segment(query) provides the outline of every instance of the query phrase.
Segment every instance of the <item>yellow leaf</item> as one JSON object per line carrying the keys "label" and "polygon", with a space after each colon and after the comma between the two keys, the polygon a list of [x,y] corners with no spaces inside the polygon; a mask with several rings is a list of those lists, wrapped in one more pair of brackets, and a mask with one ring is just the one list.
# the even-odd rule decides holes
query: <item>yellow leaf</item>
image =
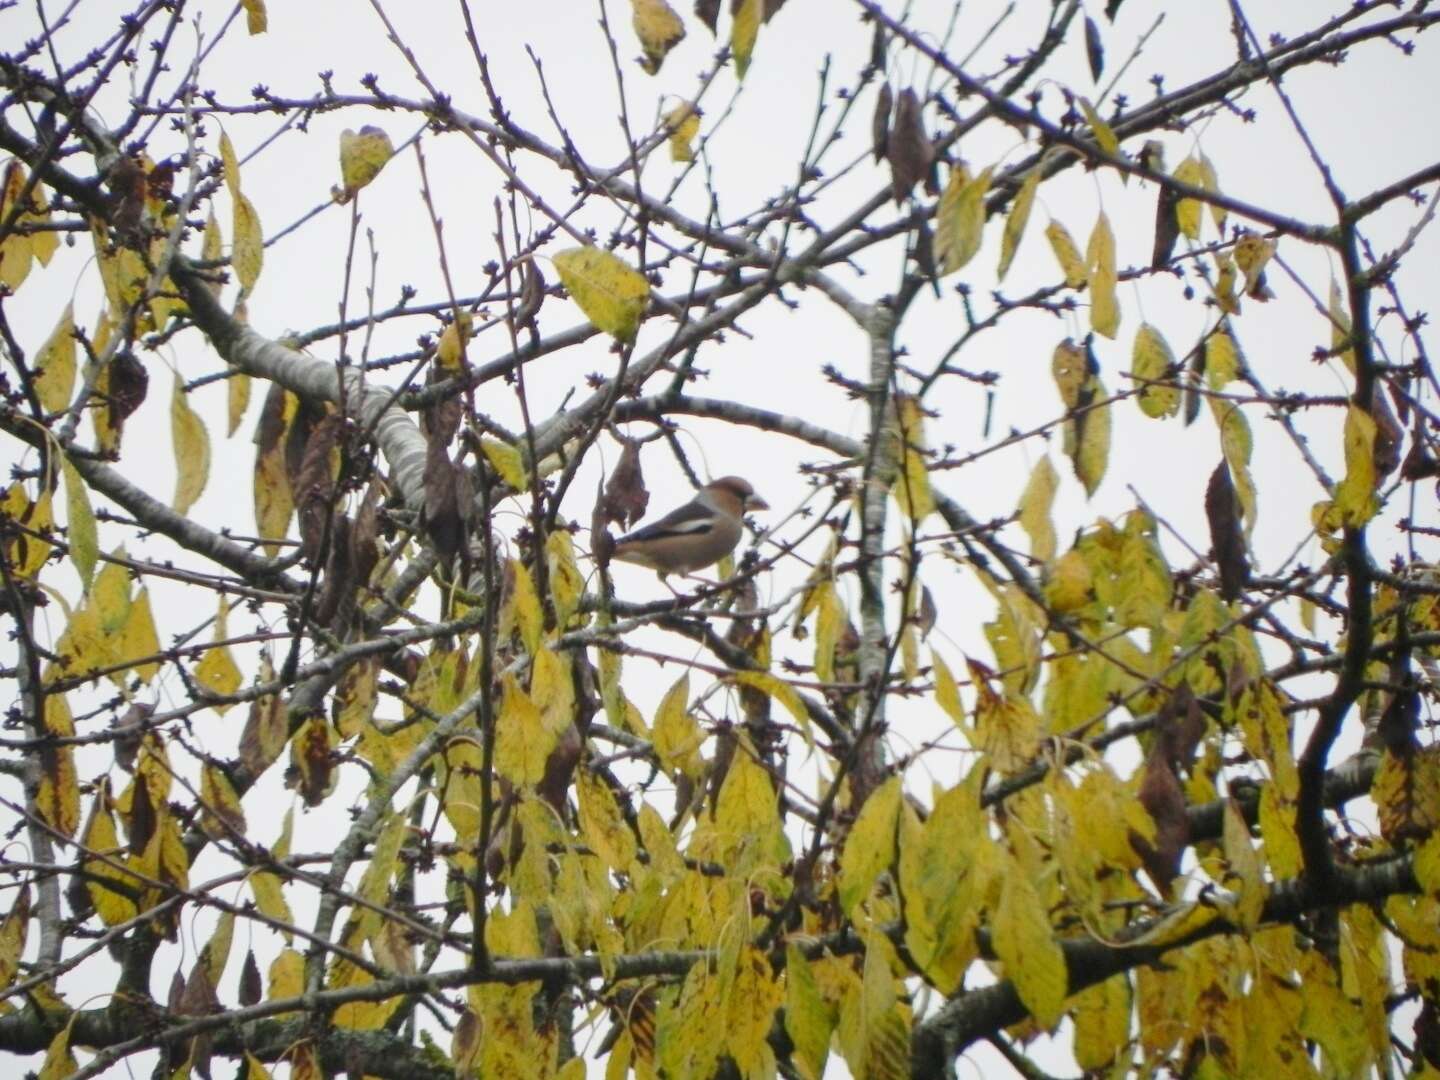
{"label": "yellow leaf", "polygon": [[70,1047],[71,1032],[74,1022],[74,1017],[50,1040],[37,1080],[66,1080],[78,1071],[78,1063]]}
{"label": "yellow leaf", "polygon": [[1259,857],[1252,844],[1248,827],[1233,800],[1226,800],[1223,824],[1223,844],[1225,855],[1231,874],[1238,878],[1238,899],[1234,908],[1235,920],[1246,935],[1252,934],[1258,926],[1267,893]]}
{"label": "yellow leaf", "polygon": [[44,486],[39,499],[32,504],[26,496],[23,484],[17,480],[7,488],[4,497],[0,499],[0,512],[13,521],[24,525],[27,531],[10,542],[4,553],[12,572],[23,578],[33,578],[44,564],[52,548],[50,544],[28,533],[47,533],[52,530],[51,495],[48,486]]}
{"label": "yellow leaf", "polygon": [[233,839],[235,834],[243,836],[246,829],[245,815],[238,796],[226,772],[213,762],[207,762],[201,772],[201,829],[214,839]]}
{"label": "yellow leaf", "polygon": [[68,457],[61,454],[61,465],[65,483],[67,514],[67,538],[69,543],[71,561],[75,566],[85,589],[89,591],[98,555],[98,537],[95,520],[85,483]]}
{"label": "yellow leaf", "polygon": [[340,135],[339,152],[343,189],[346,196],[351,197],[372,182],[393,155],[394,151],[389,135],[381,128],[371,125],[365,125],[357,132],[347,128]]}
{"label": "yellow leaf", "polygon": [[794,1047],[792,1063],[804,1080],[821,1080],[824,1074],[832,1033],[837,1019],[836,1010],[822,995],[811,965],[794,944],[787,944],[785,978],[786,1007],[784,1017],[785,1028]]}
{"label": "yellow leaf", "polygon": [[[142,588],[127,609],[126,620],[121,632],[118,654],[120,661],[133,663],[141,659],[158,655],[161,650],[147,588]],[[148,684],[159,671],[159,662],[152,659],[135,665],[129,669],[143,683]]]}
{"label": "yellow leaf", "polygon": [[1081,393],[1081,404],[1091,406],[1066,423],[1064,433],[1064,449],[1071,457],[1075,473],[1082,482],[1088,495],[1093,495],[1102,481],[1107,469],[1110,446],[1111,422],[1108,396],[1098,375],[1091,375]]}
{"label": "yellow leaf", "polygon": [[[592,246],[585,246],[568,250],[555,255],[553,262],[564,286],[589,320],[596,328],[625,343],[633,342],[649,302],[650,287],[645,277],[612,253]],[[747,4],[758,4],[760,0],[746,0]]]}
{"label": "yellow leaf", "polygon": [[473,335],[473,317],[469,311],[460,311],[445,328],[442,333],[435,352],[435,363],[448,374],[459,373],[464,367],[466,356],[466,348]]}
{"label": "yellow leaf", "polygon": [[[1176,209],[1176,219],[1182,233],[1191,241],[1199,241],[1201,231],[1202,205],[1198,200],[1186,197],[1179,200]],[[1196,156],[1189,156],[1174,170],[1174,180],[1196,187],[1202,188],[1206,187],[1205,172]]]}
{"label": "yellow leaf", "polygon": [[[1219,193],[1218,179],[1216,171],[1211,161],[1202,152],[1199,156],[1203,185],[1207,191]],[[1211,202],[1210,207],[1211,215],[1217,231],[1223,234],[1224,227],[1228,212],[1224,207]]]}
{"label": "yellow leaf", "polygon": [[735,60],[738,79],[743,79],[748,69],[752,56],[763,14],[764,0],[739,0],[739,4],[732,7],[731,50]]}
{"label": "yellow leaf", "polygon": [[514,587],[506,605],[501,609],[500,625],[517,631],[527,651],[533,655],[538,650],[543,630],[543,615],[538,594],[528,570],[523,563],[512,559],[508,565],[514,575]]}
{"label": "yellow leaf", "polygon": [[238,429],[249,404],[252,385],[251,376],[238,370],[230,373],[227,379],[227,437],[233,436]]}
{"label": "yellow leaf", "polygon": [[[239,688],[242,676],[228,645],[206,648],[204,656],[195,668],[194,677],[199,684],[217,695],[231,695]],[[228,636],[227,625],[228,605],[224,596],[220,600],[212,642],[224,641]],[[214,706],[217,712],[222,714],[232,707],[233,703],[221,702]]]}
{"label": "yellow leaf", "polygon": [[653,726],[653,746],[664,767],[673,774],[681,773],[694,777],[698,775],[702,766],[700,751],[704,738],[703,732],[688,711],[689,697],[689,680],[687,675],[682,675],[665,694],[657,711]]}
{"label": "yellow leaf", "polygon": [[[728,1052],[744,1077],[774,1074],[774,1054],[767,1041],[776,1011],[784,998],[784,990],[775,978],[765,952],[747,945],[741,950],[728,999],[728,1014],[725,1034]],[[770,1068],[762,1071],[762,1066],[768,1061]]]}
{"label": "yellow leaf", "polygon": [[210,444],[208,434],[202,420],[191,408],[177,371],[174,380],[170,411],[172,442],[176,465],[176,487],[171,507],[179,514],[185,515],[202,493],[207,482],[210,462]]}
{"label": "yellow leaf", "polygon": [[614,795],[606,783],[592,774],[588,769],[582,768],[577,775],[576,782],[581,832],[587,846],[613,870],[628,873],[636,856],[637,849],[635,837],[622,815]]}
{"label": "yellow leaf", "polygon": [[1369,413],[1353,403],[1348,408],[1344,431],[1346,475],[1336,489],[1334,503],[1344,525],[1356,528],[1366,523],[1378,512],[1379,504],[1375,494],[1376,480],[1373,449],[1377,431],[1376,423]]}
{"label": "yellow leaf", "polygon": [[74,336],[73,304],[67,304],[59,322],[35,358],[35,365],[39,372],[34,382],[36,393],[43,408],[49,413],[59,413],[68,408],[76,377],[76,342]]}
{"label": "yellow leaf", "polygon": [[542,711],[519,685],[514,676],[507,673],[504,678],[502,704],[497,723],[495,747],[495,766],[501,775],[517,785],[532,786],[543,780],[546,763],[555,744],[555,734],[545,723]]}
{"label": "yellow leaf", "polygon": [[262,268],[264,255],[262,232],[259,216],[252,203],[242,194],[236,194],[234,198],[232,264],[245,295],[252,293]]}
{"label": "yellow leaf", "polygon": [[1046,235],[1064,275],[1066,285],[1072,288],[1077,288],[1085,284],[1088,279],[1088,271],[1077,246],[1066,228],[1057,221],[1053,220],[1046,226]]}
{"label": "yellow leaf", "polygon": [[896,447],[896,458],[901,464],[893,483],[892,490],[902,511],[913,527],[917,526],[934,510],[935,504],[929,481],[925,453],[924,414],[918,399],[912,395],[902,394],[893,398]]}
{"label": "yellow leaf", "polygon": [[742,685],[749,686],[766,694],[784,706],[798,722],[808,741],[810,740],[810,719],[808,711],[803,700],[797,691],[782,679],[768,673],[753,671],[738,671],[733,674],[734,681]]}
{"label": "yellow leaf", "polygon": [[1177,367],[1174,356],[1160,332],[1149,323],[1144,323],[1137,332],[1132,349],[1132,375],[1141,389],[1136,399],[1141,411],[1151,418],[1162,418],[1175,415],[1180,409],[1180,390],[1174,383]]}
{"label": "yellow leaf", "polygon": [[1126,975],[1120,974],[1087,988],[1074,998],[1074,1021],[1075,1027],[1074,1050],[1077,1064],[1085,1071],[1105,1070],[1126,1046],[1129,1038],[1131,1011],[1131,989]]}
{"label": "yellow leaf", "polygon": [[963,267],[974,257],[981,245],[985,216],[984,200],[993,174],[993,167],[988,168],[972,179],[963,166],[956,166],[952,171],[936,212],[935,256],[939,260],[942,274],[948,274]]}
{"label": "yellow leaf", "polygon": [[1091,327],[1098,333],[1113,340],[1118,332],[1120,317],[1116,293],[1118,279],[1114,236],[1107,215],[1102,211],[1097,220],[1087,245],[1087,262],[1091,294]]}
{"label": "yellow leaf", "polygon": [[1003,280],[1012,262],[1025,231],[1041,177],[1041,170],[1037,167],[1027,175],[1015,197],[1006,220],[1002,236],[1001,251],[997,272],[997,281]]}
{"label": "yellow leaf", "polygon": [[902,796],[901,777],[894,775],[870,794],[861,809],[844,845],[837,882],[837,890],[842,910],[849,916],[857,904],[867,898],[877,878],[894,863],[896,848],[896,831]]}
{"label": "yellow leaf", "polygon": [[273,1080],[273,1076],[264,1064],[247,1051],[245,1055],[245,1070],[238,1080]]}
{"label": "yellow leaf", "polygon": [[716,836],[721,848],[716,859],[742,878],[762,870],[766,881],[775,882],[774,872],[790,859],[790,848],[780,824],[775,789],[769,773],[754,759],[754,749],[743,739],[736,749],[715,804],[714,817]]}
{"label": "yellow leaf", "polygon": [[525,466],[523,457],[519,450],[499,440],[488,438],[481,438],[481,446],[487,460],[508,486],[516,492],[524,492],[529,487],[529,474]]}
{"label": "yellow leaf", "polygon": [[286,948],[281,951],[270,965],[267,975],[267,988],[266,1000],[270,1002],[293,999],[302,993],[304,985],[304,957],[294,949]]}
{"label": "yellow leaf", "polygon": [[1352,375],[1356,372],[1355,354],[1353,348],[1343,347],[1348,343],[1352,333],[1351,322],[1348,312],[1346,299],[1337,281],[1332,278],[1329,293],[1329,313],[1331,324],[1331,347],[1340,357]]}
{"label": "yellow leaf", "polygon": [[140,884],[138,880],[112,864],[96,856],[107,856],[122,862],[125,852],[119,839],[110,805],[108,779],[98,785],[90,817],[83,834],[82,844],[88,855],[83,861],[86,878],[86,889],[103,923],[108,927],[127,921],[138,913],[134,896]]}
{"label": "yellow leaf", "polygon": [[268,18],[265,4],[265,0],[241,0],[247,16],[247,27],[249,34],[253,36],[266,32],[268,25]]}
{"label": "yellow leaf", "polygon": [[670,150],[672,161],[679,162],[691,162],[694,158],[693,142],[700,130],[700,115],[690,103],[683,102],[664,114],[664,119],[669,135]]}
{"label": "yellow leaf", "polygon": [[957,726],[963,729],[965,721],[965,714],[957,683],[951,670],[944,660],[932,649],[931,658],[935,684],[936,700],[946,714]]}
{"label": "yellow leaf", "polygon": [[1261,277],[1266,265],[1277,249],[1275,241],[1252,233],[1247,233],[1236,242],[1234,249],[1234,258],[1237,266],[1246,277],[1246,294],[1259,299],[1267,299],[1270,295],[1261,282]]}
{"label": "yellow leaf", "polygon": [[1064,955],[1054,936],[1034,883],[1018,863],[1012,861],[1003,873],[1001,892],[991,925],[993,949],[1004,964],[1004,974],[1013,984],[1021,1000],[1042,1030],[1049,1030],[1062,1015],[1068,990],[1068,977]]}
{"label": "yellow leaf", "polygon": [[679,16],[665,0],[632,0],[633,12],[632,23],[645,55],[640,64],[646,72],[653,75],[658,72],[668,52],[685,37],[685,27]]}
{"label": "yellow leaf", "polygon": [[1019,522],[1029,538],[1031,557],[1046,564],[1054,558],[1057,542],[1051,515],[1054,498],[1058,485],[1058,476],[1047,454],[1037,462],[1022,494],[1017,510]]}
{"label": "yellow leaf", "polygon": [[1092,129],[1096,142],[1105,153],[1112,156],[1120,156],[1119,141],[1114,132],[1106,122],[1101,119],[1091,103],[1086,98],[1078,98],[1077,101],[1086,120]]}
{"label": "yellow leaf", "polygon": [[[0,283],[13,291],[18,289],[29,273],[34,253],[32,237],[14,231],[0,243]],[[0,220],[7,220],[24,188],[26,178],[24,169],[18,160],[12,159],[7,165],[3,180],[0,184]]]}
{"label": "yellow leaf", "polygon": [[[557,621],[562,628],[570,626],[583,598],[585,582],[578,566],[570,533],[562,529],[556,529],[546,537],[547,574]],[[581,615],[575,622],[582,625],[587,616]]]}
{"label": "yellow leaf", "polygon": [[1240,376],[1241,366],[1240,356],[1234,340],[1223,330],[1217,330],[1206,339],[1205,363],[1207,383],[1211,389],[1218,390]]}

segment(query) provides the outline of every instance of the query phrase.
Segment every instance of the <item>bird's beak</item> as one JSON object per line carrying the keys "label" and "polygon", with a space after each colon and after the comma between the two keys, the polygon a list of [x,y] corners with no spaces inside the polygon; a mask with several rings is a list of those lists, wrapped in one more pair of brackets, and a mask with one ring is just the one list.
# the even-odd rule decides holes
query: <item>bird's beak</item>
{"label": "bird's beak", "polygon": [[745,507],[747,511],[760,510],[768,510],[770,505],[760,496],[752,494],[745,499]]}

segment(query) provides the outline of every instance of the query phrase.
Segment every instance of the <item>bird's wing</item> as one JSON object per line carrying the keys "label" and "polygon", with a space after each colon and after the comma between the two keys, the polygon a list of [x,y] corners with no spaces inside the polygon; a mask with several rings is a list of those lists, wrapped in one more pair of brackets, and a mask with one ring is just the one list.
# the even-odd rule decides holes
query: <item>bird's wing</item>
{"label": "bird's wing", "polygon": [[660,519],[620,538],[616,544],[650,541],[679,536],[698,536],[711,532],[716,526],[717,520],[715,512],[695,502],[690,502]]}

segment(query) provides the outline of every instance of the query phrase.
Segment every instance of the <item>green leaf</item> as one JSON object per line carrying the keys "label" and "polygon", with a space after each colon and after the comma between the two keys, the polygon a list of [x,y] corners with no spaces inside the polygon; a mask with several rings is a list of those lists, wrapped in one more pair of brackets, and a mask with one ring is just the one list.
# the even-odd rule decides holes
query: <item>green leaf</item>
{"label": "green leaf", "polygon": [[1177,367],[1174,356],[1160,332],[1149,323],[1144,323],[1137,332],[1132,349],[1132,375],[1142,388],[1136,399],[1142,412],[1152,418],[1163,418],[1176,415],[1180,405],[1180,389],[1173,384]]}

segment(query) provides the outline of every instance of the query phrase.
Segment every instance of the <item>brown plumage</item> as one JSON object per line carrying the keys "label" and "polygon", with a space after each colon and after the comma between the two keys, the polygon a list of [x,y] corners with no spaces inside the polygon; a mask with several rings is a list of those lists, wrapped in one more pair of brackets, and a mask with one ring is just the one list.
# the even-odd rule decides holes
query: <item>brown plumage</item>
{"label": "brown plumage", "polygon": [[733,551],[743,535],[743,515],[749,511],[769,508],[742,477],[726,476],[702,487],[693,500],[652,523],[621,537],[616,543],[612,558],[648,567],[663,575],[673,573],[685,574],[708,567]]}

